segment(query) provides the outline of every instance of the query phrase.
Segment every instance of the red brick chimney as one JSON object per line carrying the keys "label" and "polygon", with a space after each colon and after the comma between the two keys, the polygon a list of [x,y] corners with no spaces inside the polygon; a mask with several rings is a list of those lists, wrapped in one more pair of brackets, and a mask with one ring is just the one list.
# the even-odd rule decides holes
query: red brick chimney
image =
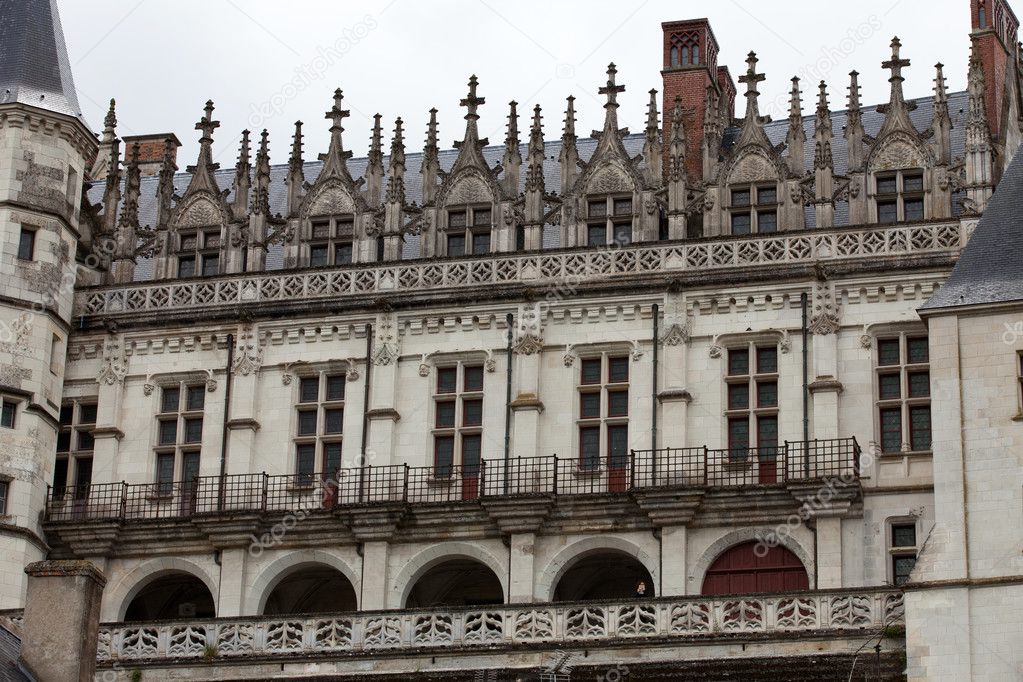
{"label": "red brick chimney", "polygon": [[971,12],[972,36],[975,41],[983,67],[985,86],[985,102],[989,124],[993,138],[999,142],[1004,142],[1005,134],[1004,130],[1006,75],[1011,63],[1018,43],[1019,22],[1006,0],[971,0]]}
{"label": "red brick chimney", "polygon": [[703,180],[702,155],[703,125],[707,101],[707,88],[712,85],[717,91],[730,118],[734,118],[735,86],[726,67],[717,67],[719,47],[708,20],[702,18],[689,20],[662,23],[663,39],[663,83],[664,139],[669,140],[671,113],[677,95],[681,97],[684,114],[684,124],[687,140],[687,168],[690,179]]}
{"label": "red brick chimney", "polygon": [[125,163],[130,156],[132,145],[138,143],[140,147],[139,160],[140,173],[144,178],[159,175],[164,159],[166,142],[170,140],[173,144],[173,154],[176,161],[177,150],[182,144],[173,133],[126,136],[122,139],[124,143],[123,152]]}

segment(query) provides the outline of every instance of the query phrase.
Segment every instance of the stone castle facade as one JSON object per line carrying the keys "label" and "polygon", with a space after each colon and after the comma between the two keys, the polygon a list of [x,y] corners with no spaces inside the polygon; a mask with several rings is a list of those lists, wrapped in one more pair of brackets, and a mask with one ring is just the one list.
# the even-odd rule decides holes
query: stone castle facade
{"label": "stone castle facade", "polygon": [[[1023,169],[1012,157],[1023,138],[1018,22],[1005,0],[971,0],[971,55],[968,82],[950,89],[938,64],[931,98],[906,99],[912,47],[894,39],[883,61],[891,86],[887,104],[864,105],[857,81],[807,88],[792,79],[789,118],[773,123],[759,112],[764,76],[754,53],[734,82],[706,19],[664,23],[662,91],[652,90],[641,133],[621,127],[618,99],[626,75],[608,66],[602,131],[577,133],[573,97],[555,118],[535,107],[522,123],[512,101],[503,145],[479,138],[486,84],[469,79],[461,141],[442,148],[437,110],[427,112],[425,148],[410,151],[411,123],[395,120],[388,144],[378,115],[363,159],[347,151],[343,92],[334,93],[327,153],[310,161],[298,122],[285,164],[272,164],[268,135],[244,132],[235,169],[213,163],[214,104],[203,109],[198,160],[179,173],[174,134],[118,139],[114,102],[98,136],[80,116],[54,0],[30,0],[9,8],[0,110],[0,227],[3,231],[0,368],[3,423],[0,609],[24,607],[24,565],[43,559],[88,559],[105,575],[99,672],[218,679],[527,679],[566,673],[658,680],[743,674],[753,666],[773,679],[842,679],[866,665],[881,679],[1012,679],[1020,671],[1023,343],[1016,197]],[[53,41],[54,64],[41,64],[26,35]]]}

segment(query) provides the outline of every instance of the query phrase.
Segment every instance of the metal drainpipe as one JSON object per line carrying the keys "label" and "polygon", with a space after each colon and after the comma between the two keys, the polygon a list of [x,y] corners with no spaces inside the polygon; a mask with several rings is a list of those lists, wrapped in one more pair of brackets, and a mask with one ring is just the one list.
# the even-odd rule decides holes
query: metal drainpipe
{"label": "metal drainpipe", "polygon": [[506,397],[504,451],[503,493],[507,496],[509,488],[510,448],[511,424],[512,412],[511,408],[512,396],[513,328],[513,313],[508,313],[506,319],[508,328],[507,343]]}
{"label": "metal drainpipe", "polygon": [[233,378],[234,338],[233,334],[227,334],[228,355],[226,368],[225,385],[224,411],[222,427],[222,442],[220,458],[220,474],[218,498],[218,511],[223,509],[225,499],[226,471],[229,430],[228,423],[230,416],[230,406]]}
{"label": "metal drainpipe", "polygon": [[659,304],[654,304],[652,309],[653,321],[653,338],[652,399],[651,428],[652,472],[653,482],[656,483],[657,460],[658,434],[658,422],[657,415],[658,393],[659,347]]}
{"label": "metal drainpipe", "polygon": [[369,433],[370,386],[372,361],[373,335],[373,328],[371,324],[366,324],[366,363],[364,393],[363,425],[361,441],[361,460],[359,470],[359,501],[363,501],[365,490],[365,474],[367,462],[367,455],[366,451]]}
{"label": "metal drainpipe", "polygon": [[809,425],[808,352],[809,335],[808,324],[808,295],[804,291],[801,295],[802,337],[802,355],[803,393],[802,397],[803,419],[803,433],[804,477],[809,475],[808,444],[809,438]]}

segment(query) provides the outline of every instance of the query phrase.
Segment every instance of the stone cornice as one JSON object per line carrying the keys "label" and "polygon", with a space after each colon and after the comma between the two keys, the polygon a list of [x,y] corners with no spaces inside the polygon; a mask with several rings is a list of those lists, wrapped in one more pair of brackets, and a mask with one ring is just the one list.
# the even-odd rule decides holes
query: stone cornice
{"label": "stone cornice", "polygon": [[97,153],[99,144],[92,132],[78,118],[34,107],[20,103],[14,102],[0,105],[0,127],[28,128],[34,131],[42,130],[48,134],[56,135],[68,142],[85,159],[89,159]]}

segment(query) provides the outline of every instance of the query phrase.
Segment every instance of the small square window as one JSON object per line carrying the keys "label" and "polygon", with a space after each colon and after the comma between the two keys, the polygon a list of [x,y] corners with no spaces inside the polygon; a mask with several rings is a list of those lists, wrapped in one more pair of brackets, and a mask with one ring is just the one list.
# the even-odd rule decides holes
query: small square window
{"label": "small square window", "polygon": [[882,400],[891,400],[901,398],[901,378],[899,374],[884,374],[879,376],[879,398]]}
{"label": "small square window", "polygon": [[482,366],[466,366],[464,369],[464,390],[467,392],[477,392],[483,390],[484,374]]}
{"label": "small square window", "polygon": [[204,232],[204,248],[211,249],[218,249],[220,246],[221,237],[219,231]]}
{"label": "small square window", "polygon": [[757,407],[762,408],[769,408],[778,407],[778,386],[776,381],[757,381]]}
{"label": "small square window", "polygon": [[901,356],[899,339],[884,339],[878,341],[877,345],[878,349],[878,364],[881,366],[899,365]]}
{"label": "small square window", "polygon": [[887,224],[898,222],[897,202],[891,201],[885,202],[878,202],[878,223]]}
{"label": "small square window", "polygon": [[191,418],[185,420],[185,443],[198,443],[202,441],[203,418]]}
{"label": "small square window", "polygon": [[457,367],[444,367],[438,369],[437,392],[441,394],[454,393],[457,391]]}
{"label": "small square window", "polygon": [[587,226],[587,246],[606,246],[607,235],[606,224],[600,223],[602,224],[592,224]]}
{"label": "small square window", "polygon": [[757,197],[758,205],[771,205],[777,203],[777,187],[764,186],[766,187],[758,187],[757,192]]}
{"label": "small square window", "polygon": [[315,444],[307,443],[309,444],[298,444],[296,451],[296,472],[300,477],[300,484],[307,484],[311,482],[305,479],[311,476],[315,473],[315,456],[316,448]]}
{"label": "small square window", "polygon": [[602,376],[601,369],[602,371],[601,360],[598,358],[582,359],[581,366],[581,378],[580,382],[587,385],[592,384],[597,384],[601,383]]}
{"label": "small square window", "polygon": [[580,468],[584,470],[594,470],[599,468],[600,464],[600,433],[601,431],[599,427],[585,427],[580,429]]}
{"label": "small square window", "polygon": [[627,416],[629,412],[629,394],[627,390],[625,391],[612,391],[608,392],[608,417],[618,417]]}
{"label": "small square window", "polygon": [[465,234],[453,234],[447,236],[447,255],[454,257],[465,255]]}
{"label": "small square window", "polygon": [[330,236],[330,223],[325,221],[323,222],[314,222],[312,225],[311,235],[313,239],[328,239]]}
{"label": "small square window", "polygon": [[199,411],[204,409],[204,405],[206,389],[204,385],[187,386],[186,403],[186,409],[189,411]]}
{"label": "small square window", "polygon": [[463,410],[462,418],[463,426],[481,426],[482,422],[483,400],[464,400],[462,404]]}
{"label": "small square window", "polygon": [[78,451],[91,451],[94,447],[94,437],[87,431],[78,431]]}
{"label": "small square window", "polygon": [[341,375],[327,376],[326,389],[326,401],[340,401],[345,399],[345,376]]}
{"label": "small square window", "polygon": [[897,194],[897,177],[893,175],[891,176],[882,176],[877,178],[877,195],[892,194]]}
{"label": "small square window", "polygon": [[777,373],[778,369],[777,358],[777,348],[773,346],[765,346],[756,348],[757,356],[757,370],[758,374],[772,374]]}
{"label": "small square window", "polygon": [[613,210],[615,216],[631,215],[633,211],[633,203],[631,198],[623,198],[613,200]]}
{"label": "small square window", "polygon": [[907,340],[907,352],[909,364],[925,364],[929,362],[929,355],[928,338],[911,338]]}
{"label": "small square window", "polygon": [[328,246],[325,244],[316,244],[310,246],[310,267],[319,267],[328,265]]}
{"label": "small square window", "polygon": [[751,205],[751,193],[749,189],[743,189],[741,190],[732,190],[731,195],[731,207],[746,207]]}
{"label": "small square window", "polygon": [[896,586],[900,586],[904,585],[909,581],[911,573],[915,566],[916,560],[916,555],[897,555],[893,557],[893,581]]}
{"label": "small square window", "polygon": [[351,242],[343,242],[335,244],[334,257],[334,265],[347,265],[353,263],[353,246]]}
{"label": "small square window", "polygon": [[317,433],[317,410],[303,410],[298,412],[298,436],[315,436]]}
{"label": "small square window", "polygon": [[929,372],[914,372],[909,374],[909,398],[925,398],[930,396],[930,376]]}
{"label": "small square window", "polygon": [[628,382],[629,378],[629,358],[625,357],[611,357],[608,362],[609,367],[608,378],[608,383],[621,383]]}
{"label": "small square window", "polygon": [[472,253],[475,255],[484,255],[490,253],[491,249],[491,236],[489,232],[474,232],[472,235]]}
{"label": "small square window", "polygon": [[731,233],[734,235],[746,235],[751,233],[751,215],[748,213],[737,213],[731,215]]}
{"label": "small square window", "polygon": [[179,256],[178,261],[178,276],[182,278],[195,277],[196,271],[195,256]]}
{"label": "small square window", "polygon": [[632,244],[632,225],[629,223],[617,223],[613,225],[614,239],[615,244],[622,246],[626,246]]}
{"label": "small square window", "polygon": [[903,192],[923,192],[923,174],[915,174],[913,175],[905,175],[903,179]]}
{"label": "small square window", "polygon": [[177,422],[176,418],[171,420],[164,420],[159,422],[159,445],[172,445],[176,444],[177,438]]}
{"label": "small square window", "polygon": [[74,405],[73,403],[68,403],[61,406],[59,416],[59,423],[63,426],[71,425],[73,421]]}
{"label": "small square window", "polygon": [[18,250],[18,259],[28,261],[34,260],[34,254],[36,235],[36,231],[28,228],[22,227],[20,234]]}
{"label": "small square window", "polygon": [[168,387],[163,389],[162,393],[161,408],[161,412],[165,413],[178,412],[180,401],[180,389],[176,387]]}
{"label": "small square window", "polygon": [[915,524],[893,524],[891,528],[892,532],[892,546],[899,548],[916,548],[916,528]]}
{"label": "small square window", "polygon": [[772,233],[777,232],[777,213],[773,211],[768,212],[762,211],[758,213],[758,233]]}
{"label": "small square window", "polygon": [[904,219],[907,221],[915,221],[924,219],[924,201],[921,199],[908,199],[904,201]]}
{"label": "small square window", "polygon": [[336,222],[335,238],[352,238],[354,235],[354,222],[351,220],[342,220]]}
{"label": "small square window", "polygon": [[319,396],[319,376],[315,377],[304,377],[300,379],[299,390],[299,401],[303,403],[316,402]]}
{"label": "small square window", "polygon": [[12,429],[15,428],[16,408],[16,403],[6,400],[4,400],[2,404],[2,415],[0,415],[0,423],[3,427]]}
{"label": "small square window", "polygon": [[325,425],[324,434],[339,434],[343,432],[343,409],[338,408],[328,409],[324,411],[325,421]]}
{"label": "small square window", "polygon": [[198,235],[193,233],[194,234],[184,234],[180,236],[180,251],[193,251],[197,248],[198,242]]}
{"label": "small square window", "polygon": [[456,424],[456,402],[450,401],[437,402],[436,423],[436,428],[454,428]]}
{"label": "small square window", "polygon": [[477,209],[473,211],[473,226],[478,227],[483,226],[490,227],[492,223],[492,213],[490,209]]}
{"label": "small square window", "polygon": [[601,414],[600,410],[601,406],[600,402],[601,394],[596,392],[590,393],[582,393],[580,396],[580,419],[587,419],[600,418]]}
{"label": "small square window", "polygon": [[590,201],[588,204],[588,217],[593,218],[602,218],[607,216],[607,203],[604,199],[599,201]]}
{"label": "small square window", "polygon": [[202,259],[202,272],[203,276],[213,276],[219,274],[219,256],[215,255],[205,255]]}
{"label": "small square window", "polygon": [[457,212],[450,212],[448,215],[448,226],[452,228],[463,228],[467,226],[467,217],[466,212],[462,211]]}
{"label": "small square window", "polygon": [[733,410],[741,410],[748,409],[749,405],[749,390],[748,383],[734,383],[728,385],[728,409]]}
{"label": "small square window", "polygon": [[731,376],[740,376],[749,375],[750,364],[749,361],[749,351],[746,349],[733,349],[728,352],[728,374]]}

